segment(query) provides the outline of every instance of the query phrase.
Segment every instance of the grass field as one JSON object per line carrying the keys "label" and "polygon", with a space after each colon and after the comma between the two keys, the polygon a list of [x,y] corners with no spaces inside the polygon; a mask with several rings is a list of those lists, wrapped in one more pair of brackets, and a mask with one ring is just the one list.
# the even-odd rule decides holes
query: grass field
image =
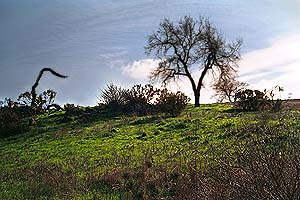
{"label": "grass field", "polygon": [[[39,116],[36,124],[29,131],[10,138],[0,139],[0,199],[199,199],[205,194],[208,200],[219,194],[225,196],[223,183],[205,184],[210,178],[207,174],[218,168],[220,160],[234,163],[244,148],[253,141],[259,141],[272,138],[279,138],[283,145],[280,146],[280,156],[285,152],[287,144],[299,142],[300,111],[294,110],[283,111],[275,113],[269,112],[238,112],[229,105],[223,104],[208,104],[195,108],[191,105],[178,117],[171,118],[165,115],[158,115],[140,116],[116,114],[106,111],[86,119],[81,116],[73,116],[66,122],[64,111]],[[266,143],[264,147],[268,148],[272,145]],[[188,194],[195,195],[190,198]]]}

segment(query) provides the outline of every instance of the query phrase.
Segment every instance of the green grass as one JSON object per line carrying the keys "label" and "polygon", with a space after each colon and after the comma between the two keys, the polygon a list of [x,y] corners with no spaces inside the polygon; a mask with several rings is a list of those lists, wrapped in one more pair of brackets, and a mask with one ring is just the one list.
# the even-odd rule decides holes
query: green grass
{"label": "green grass", "polygon": [[[111,189],[112,185],[100,181],[105,173],[110,173],[116,170],[133,170],[143,166],[146,159],[150,159],[152,164],[155,168],[175,166],[179,163],[188,163],[194,160],[206,160],[211,157],[222,154],[222,149],[217,149],[220,145],[229,151],[234,151],[235,140],[246,141],[253,136],[261,138],[264,134],[257,130],[249,131],[249,127],[264,121],[272,126],[283,127],[288,125],[293,127],[296,132],[300,128],[299,111],[289,111],[268,114],[251,112],[235,112],[231,106],[223,104],[209,104],[194,108],[191,104],[179,117],[171,118],[163,115],[143,116],[127,116],[120,114],[103,113],[88,121],[82,122],[75,117],[73,121],[66,123],[61,122],[65,112],[59,112],[49,115],[38,116],[36,125],[29,131],[10,138],[0,139],[0,199],[69,199],[90,199],[104,197],[108,194],[111,199],[118,199],[127,195],[122,191]],[[210,165],[205,162],[200,165]]]}

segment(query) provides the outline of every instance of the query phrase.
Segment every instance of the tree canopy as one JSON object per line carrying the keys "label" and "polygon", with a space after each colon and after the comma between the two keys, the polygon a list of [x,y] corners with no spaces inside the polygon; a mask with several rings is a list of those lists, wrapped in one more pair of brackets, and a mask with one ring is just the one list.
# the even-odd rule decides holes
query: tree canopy
{"label": "tree canopy", "polygon": [[[187,77],[191,84],[194,94],[196,107],[200,106],[200,92],[204,82],[204,78],[208,73],[211,70],[215,78],[222,73],[222,77],[226,76],[236,72],[237,62],[240,58],[240,47],[243,41],[239,40],[232,42],[227,42],[222,35],[211,23],[208,18],[200,17],[197,20],[189,16],[186,16],[181,19],[176,24],[165,18],[160,24],[158,30],[148,37],[148,42],[145,48],[147,54],[149,55],[153,54],[157,58],[161,60],[158,66],[151,74],[151,79],[154,80],[162,81],[163,84],[167,84],[171,81],[176,81],[181,77]],[[201,72],[200,77],[197,79],[192,77],[192,69],[198,68]]]}

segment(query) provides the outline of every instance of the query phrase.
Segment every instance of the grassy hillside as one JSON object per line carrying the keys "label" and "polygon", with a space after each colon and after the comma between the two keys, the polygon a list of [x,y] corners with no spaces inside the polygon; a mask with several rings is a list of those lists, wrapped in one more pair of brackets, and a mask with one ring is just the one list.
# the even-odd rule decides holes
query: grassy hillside
{"label": "grassy hillside", "polygon": [[235,163],[248,144],[254,141],[268,141],[265,139],[272,139],[270,143],[264,143],[266,148],[272,149],[272,141],[280,142],[280,155],[291,150],[285,146],[299,140],[300,112],[296,110],[282,111],[277,113],[237,112],[230,105],[222,104],[209,104],[195,108],[191,105],[178,117],[172,118],[164,115],[142,116],[128,116],[107,111],[88,117],[75,115],[67,119],[63,111],[39,116],[36,124],[28,132],[9,138],[0,140],[0,199],[136,199],[184,199],[187,194],[198,190],[209,198],[222,193],[224,184],[220,180],[204,186],[200,184],[210,179],[209,173],[213,174],[222,162]]}

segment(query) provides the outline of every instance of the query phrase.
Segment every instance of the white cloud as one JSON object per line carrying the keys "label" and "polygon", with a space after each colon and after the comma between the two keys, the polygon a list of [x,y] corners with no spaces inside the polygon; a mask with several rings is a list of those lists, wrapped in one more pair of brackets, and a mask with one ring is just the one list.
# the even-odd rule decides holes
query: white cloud
{"label": "white cloud", "polygon": [[159,60],[149,59],[143,59],[141,60],[135,61],[132,63],[130,63],[126,66],[122,68],[122,73],[134,79],[141,80],[145,80],[149,79],[150,74],[152,70],[153,70],[158,66]]}
{"label": "white cloud", "polygon": [[253,51],[243,55],[243,59],[240,63],[240,69],[239,69],[241,76],[240,80],[251,83],[250,84],[254,87],[262,90],[266,88],[270,88],[277,85],[283,86],[285,90],[282,97],[287,98],[289,92],[293,93],[292,98],[300,98],[300,54],[300,35],[298,34],[296,35],[292,35],[274,38],[271,42],[270,46],[266,48]]}

